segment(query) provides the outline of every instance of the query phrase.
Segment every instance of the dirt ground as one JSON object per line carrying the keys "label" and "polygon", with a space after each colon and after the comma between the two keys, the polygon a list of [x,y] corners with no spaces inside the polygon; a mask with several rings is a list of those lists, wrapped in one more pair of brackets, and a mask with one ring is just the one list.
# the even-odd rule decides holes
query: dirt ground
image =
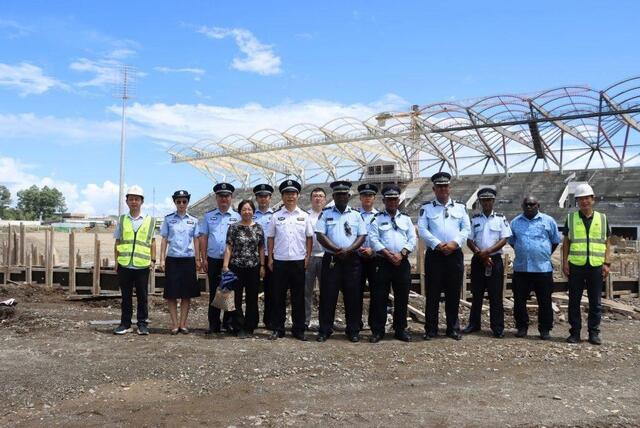
{"label": "dirt ground", "polygon": [[[640,321],[606,312],[602,328],[603,346],[565,344],[568,324],[558,320],[550,343],[538,340],[534,324],[527,339],[516,339],[510,330],[505,339],[490,338],[486,324],[482,333],[466,336],[460,343],[443,337],[430,342],[421,341],[422,324],[410,323],[415,342],[403,343],[388,338],[377,344],[368,344],[366,331],[362,343],[351,344],[339,332],[323,345],[312,340],[304,344],[289,337],[272,342],[266,339],[267,332],[259,329],[253,338],[242,340],[226,335],[205,337],[206,297],[199,298],[189,320],[193,334],[172,336],[168,332],[168,315],[161,298],[150,301],[151,336],[116,336],[111,333],[113,326],[90,321],[119,319],[119,300],[67,302],[61,290],[25,285],[0,286],[0,300],[12,297],[20,301],[15,311],[0,322],[0,426],[284,426],[550,426],[617,427],[640,426]],[[513,328],[511,313],[507,311],[507,327]],[[466,321],[468,314],[463,308],[462,319]]]}

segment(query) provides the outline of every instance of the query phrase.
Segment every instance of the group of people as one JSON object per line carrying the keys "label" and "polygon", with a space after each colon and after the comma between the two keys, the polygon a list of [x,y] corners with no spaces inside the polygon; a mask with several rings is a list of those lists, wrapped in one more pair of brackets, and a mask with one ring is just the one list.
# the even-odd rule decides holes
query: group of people
{"label": "group of people", "polygon": [[[311,210],[307,212],[298,206],[302,185],[294,180],[284,180],[279,186],[282,202],[280,208],[270,208],[274,188],[267,183],[253,187],[254,200],[241,200],[235,211],[231,205],[234,185],[219,182],[213,188],[217,205],[199,221],[187,212],[191,194],[181,189],[172,195],[177,210],[165,217],[160,230],[162,238],[158,268],[165,271],[164,296],[168,304],[172,334],[188,334],[187,321],[191,298],[201,295],[196,272],[207,272],[209,281],[208,334],[220,333],[224,329],[242,338],[252,334],[259,324],[258,295],[261,281],[264,292],[263,323],[272,341],[285,336],[287,290],[290,294],[292,336],[304,342],[311,320],[315,282],[319,281],[318,342],[324,342],[332,337],[339,291],[343,294],[347,340],[358,343],[363,326],[363,298],[366,285],[370,291],[368,322],[371,332],[368,342],[375,343],[384,339],[390,293],[392,289],[394,338],[407,342],[413,339],[407,328],[407,310],[411,281],[410,254],[416,251],[418,238],[425,242],[426,323],[423,339],[428,341],[438,336],[439,306],[444,292],[447,337],[458,340],[481,329],[481,307],[487,291],[490,305],[490,327],[495,338],[504,338],[503,286],[504,282],[503,248],[507,243],[514,249],[513,276],[514,314],[517,338],[527,336],[529,323],[526,301],[534,290],[538,306],[538,331],[541,340],[549,340],[553,324],[552,300],[553,272],[551,256],[562,240],[555,219],[540,212],[540,204],[533,195],[522,200],[522,213],[511,221],[493,210],[497,191],[489,186],[476,192],[481,211],[469,217],[465,204],[451,199],[450,173],[440,172],[432,176],[434,198],[421,206],[416,227],[411,217],[399,210],[401,188],[392,184],[381,189],[383,208],[379,211],[373,206],[379,188],[367,183],[358,186],[361,208],[351,208],[352,183],[343,180],[331,183],[332,203],[327,204],[325,191],[319,187],[310,192]],[[588,335],[591,344],[600,344],[601,292],[610,267],[609,226],[605,215],[593,210],[595,195],[589,184],[580,184],[574,193],[579,210],[567,215],[562,254],[563,272],[568,276],[570,337],[566,341],[577,344],[581,339],[581,298],[585,287],[589,296]],[[132,332],[132,293],[137,292],[137,334],[148,334],[147,282],[150,269],[156,265],[155,220],[140,212],[145,197],[140,186],[132,186],[125,197],[130,212],[120,216],[114,236],[117,273],[122,294],[122,318],[114,334]],[[465,245],[472,251],[471,272],[472,305],[467,327],[461,328],[458,314],[464,271],[463,249]],[[222,313],[212,303],[222,272],[234,272],[235,311]]]}

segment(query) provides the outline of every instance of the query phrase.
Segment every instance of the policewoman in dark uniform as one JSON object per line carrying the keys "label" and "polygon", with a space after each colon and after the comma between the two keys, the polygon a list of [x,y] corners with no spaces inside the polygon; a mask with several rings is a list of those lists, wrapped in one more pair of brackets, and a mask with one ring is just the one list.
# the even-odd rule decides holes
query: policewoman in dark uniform
{"label": "policewoman in dark uniform", "polygon": [[435,198],[421,207],[418,222],[419,235],[424,240],[427,247],[425,258],[425,275],[427,295],[427,309],[424,340],[429,340],[438,334],[438,318],[440,297],[443,290],[445,295],[445,308],[447,324],[446,332],[447,336],[457,340],[461,338],[458,316],[459,302],[464,270],[464,259],[461,247],[466,243],[470,230],[470,223],[465,204],[457,201],[453,201],[450,197],[450,183],[451,175],[445,172],[438,172],[431,177]]}
{"label": "policewoman in dark uniform", "polygon": [[336,181],[330,184],[333,194],[334,206],[324,208],[319,217],[315,227],[315,231],[318,241],[326,249],[322,261],[322,271],[320,283],[319,330],[317,341],[324,342],[333,332],[338,294],[342,290],[346,320],[346,334],[351,342],[358,342],[362,319],[361,264],[356,252],[364,241],[367,233],[364,221],[359,212],[348,206],[350,195],[351,182],[345,181]]}
{"label": "policewoman in dark uniform", "polygon": [[[272,196],[274,189],[272,186],[266,183],[255,185],[253,191],[257,205],[253,220],[262,227],[264,236],[264,249],[265,261],[268,257],[268,253],[266,231],[274,211],[270,207]],[[270,269],[265,269],[264,277],[262,279],[263,296],[264,300],[263,321],[266,329],[271,330],[271,325],[270,319],[272,308],[272,294],[271,277],[272,275]]]}
{"label": "policewoman in dark uniform", "polygon": [[600,336],[600,325],[602,309],[601,299],[604,282],[609,273],[610,247],[609,242],[610,230],[606,215],[593,209],[594,199],[594,192],[589,184],[584,183],[576,186],[575,197],[579,210],[568,214],[565,226],[565,233],[562,250],[563,256],[563,271],[568,278],[569,310],[570,336],[566,339],[570,343],[579,343],[582,324],[581,315],[581,300],[585,287],[587,291],[589,304],[588,315],[588,339],[591,344],[598,345],[602,343]]}
{"label": "policewoman in dark uniform", "polygon": [[[218,183],[213,188],[215,195],[217,207],[205,214],[200,224],[200,253],[202,266],[208,274],[210,292],[209,296],[208,319],[209,325],[208,334],[221,332],[220,309],[211,306],[217,286],[219,286],[228,229],[230,225],[240,221],[240,215],[231,208],[232,196],[235,189],[233,185],[226,183]],[[225,328],[230,331],[231,317],[229,313],[224,313]]]}
{"label": "policewoman in dark uniform", "polygon": [[471,233],[467,242],[468,247],[473,251],[474,255],[471,261],[471,289],[473,298],[469,321],[463,332],[467,334],[481,330],[481,313],[485,290],[488,292],[490,307],[490,326],[495,338],[504,338],[504,320],[503,297],[504,271],[502,256],[502,249],[511,235],[511,230],[508,222],[504,215],[495,213],[493,209],[497,192],[492,188],[487,187],[479,190],[477,196],[483,212],[473,215],[471,222]]}
{"label": "policewoman in dark uniform", "polygon": [[407,342],[411,341],[411,335],[406,331],[407,325],[407,309],[411,279],[411,267],[407,256],[414,251],[417,239],[414,225],[408,215],[398,211],[400,191],[399,187],[394,185],[383,188],[382,192],[385,209],[374,216],[369,228],[370,234],[369,239],[373,248],[377,255],[376,260],[377,269],[374,281],[370,289],[372,314],[371,321],[371,327],[372,335],[368,341],[375,344],[384,337],[387,314],[387,300],[392,286],[394,294],[393,326],[396,339]]}
{"label": "policewoman in dark uniform", "polygon": [[[197,219],[186,212],[191,196],[186,190],[177,190],[172,197],[176,208],[175,212],[165,216],[160,233],[162,237],[160,264],[160,269],[165,271],[165,280],[163,297],[167,300],[171,323],[171,334],[180,333],[188,334],[187,321],[190,305],[190,299],[201,295],[197,279],[197,272],[200,268],[200,261],[198,243],[199,228]],[[179,320],[177,313],[177,299],[181,299],[181,307]]]}

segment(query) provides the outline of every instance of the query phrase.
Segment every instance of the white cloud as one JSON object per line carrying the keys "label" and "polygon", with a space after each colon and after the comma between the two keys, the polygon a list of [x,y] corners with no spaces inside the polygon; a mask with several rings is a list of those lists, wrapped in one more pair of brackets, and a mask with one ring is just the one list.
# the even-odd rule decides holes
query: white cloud
{"label": "white cloud", "polygon": [[72,70],[84,73],[91,73],[95,76],[89,80],[76,83],[77,86],[82,87],[95,87],[112,86],[118,83],[119,73],[118,69],[120,65],[119,61],[111,60],[92,60],[85,58],[80,58],[80,59],[71,63],[70,67]]}
{"label": "white cloud", "polygon": [[262,43],[248,30],[240,28],[235,28],[231,29],[215,27],[212,28],[203,26],[198,29],[199,33],[203,34],[212,39],[223,39],[227,37],[233,37],[237,46],[245,56],[243,57],[237,57],[233,59],[231,66],[237,70],[257,73],[261,75],[272,75],[281,73],[281,58],[274,53],[271,45],[266,45]]}
{"label": "white cloud", "polygon": [[154,68],[154,70],[163,73],[186,73],[194,75],[194,80],[199,81],[204,74],[205,74],[205,70],[200,68],[192,68],[188,67],[180,68],[173,68],[169,67],[159,66]]}
{"label": "white cloud", "polygon": [[116,48],[107,54],[106,57],[109,58],[116,59],[116,60],[128,58],[136,55],[138,53],[134,50],[129,48]]}
{"label": "white cloud", "polygon": [[[314,100],[297,103],[288,102],[268,107],[253,103],[238,107],[230,107],[202,104],[181,104],[169,105],[161,103],[148,105],[135,103],[128,109],[128,117],[131,123],[137,127],[137,132],[158,140],[179,143],[188,143],[207,138],[214,139],[237,133],[247,136],[261,129],[268,128],[283,131],[296,123],[310,123],[321,125],[340,117],[352,117],[363,120],[383,111],[392,111],[404,108],[409,104],[396,95],[390,94],[377,101],[367,104],[344,104],[320,100]],[[115,114],[119,114],[119,106],[112,106],[111,111]]]}
{"label": "white cloud", "polygon": [[46,92],[50,89],[56,87],[63,89],[68,89],[68,86],[52,77],[45,75],[40,67],[24,62],[14,65],[0,63],[0,86],[18,90],[22,97],[33,94],[41,94]]}
{"label": "white cloud", "polygon": [[[25,139],[30,140],[41,139],[48,144],[52,142],[64,144],[84,143],[90,141],[94,142],[119,141],[120,129],[120,121],[116,119],[109,121],[95,121],[77,117],[59,118],[52,116],[39,116],[32,113],[22,114],[0,114],[0,141],[18,139]],[[135,128],[129,129],[135,136]]]}
{"label": "white cloud", "polygon": [[12,20],[0,19],[0,33],[5,35],[5,37],[9,39],[13,39],[26,36],[30,34],[33,30],[31,27],[23,25],[17,22]]}

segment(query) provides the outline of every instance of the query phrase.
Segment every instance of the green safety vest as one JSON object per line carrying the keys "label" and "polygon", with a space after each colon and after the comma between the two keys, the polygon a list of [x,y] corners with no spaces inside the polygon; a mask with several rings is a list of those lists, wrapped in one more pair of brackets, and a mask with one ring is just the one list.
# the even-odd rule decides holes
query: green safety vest
{"label": "green safety vest", "polygon": [[596,267],[602,266],[605,260],[606,244],[606,215],[594,211],[593,216],[588,235],[583,221],[578,212],[568,214],[567,223],[570,227],[569,234],[570,245],[568,259],[571,264],[578,266],[582,266],[586,265],[588,257],[589,265]]}
{"label": "green safety vest", "polygon": [[117,247],[118,253],[118,257],[117,261],[119,265],[124,266],[132,265],[139,268],[149,267],[151,263],[151,246],[155,228],[155,220],[148,215],[143,221],[138,230],[134,231],[132,222],[128,215],[121,215],[120,220],[121,233],[121,238]]}

